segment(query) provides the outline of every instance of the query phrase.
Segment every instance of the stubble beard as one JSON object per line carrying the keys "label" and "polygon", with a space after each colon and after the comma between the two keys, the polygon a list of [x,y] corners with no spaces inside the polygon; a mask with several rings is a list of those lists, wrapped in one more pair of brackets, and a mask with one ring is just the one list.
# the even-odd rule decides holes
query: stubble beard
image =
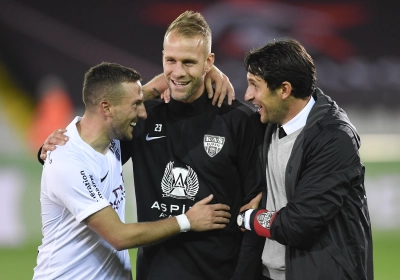
{"label": "stubble beard", "polygon": [[171,94],[171,98],[175,99],[173,100],[184,102],[190,99],[193,95],[197,94],[197,93],[201,86],[201,83],[204,83],[204,80],[199,83],[196,84],[190,88],[188,92],[184,93],[183,94],[183,95],[176,92],[172,91],[171,87],[169,87]]}

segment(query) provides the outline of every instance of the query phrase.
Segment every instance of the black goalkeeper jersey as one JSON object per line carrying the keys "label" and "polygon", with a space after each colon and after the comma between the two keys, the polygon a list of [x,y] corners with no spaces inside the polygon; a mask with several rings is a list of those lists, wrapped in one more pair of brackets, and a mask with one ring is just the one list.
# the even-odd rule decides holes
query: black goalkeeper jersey
{"label": "black goalkeeper jersey", "polygon": [[263,246],[262,240],[251,232],[242,233],[235,222],[241,206],[248,202],[261,191],[263,179],[259,152],[262,139],[263,126],[259,120],[259,115],[246,105],[234,100],[232,105],[223,104],[221,108],[212,105],[206,94],[202,96],[192,103],[184,103],[172,100],[167,105],[161,100],[153,100],[145,102],[148,115],[147,119],[139,121],[134,130],[134,139],[129,142],[121,142],[123,162],[132,157],[137,205],[138,222],[152,221],[184,213],[198,201],[211,194],[215,195],[212,203],[223,203],[229,205],[232,216],[226,229],[203,232],[185,232],[160,243],[138,249],[137,260],[137,280],[160,279],[195,279],[218,280],[231,279],[235,274],[235,279],[252,279],[260,263]]}

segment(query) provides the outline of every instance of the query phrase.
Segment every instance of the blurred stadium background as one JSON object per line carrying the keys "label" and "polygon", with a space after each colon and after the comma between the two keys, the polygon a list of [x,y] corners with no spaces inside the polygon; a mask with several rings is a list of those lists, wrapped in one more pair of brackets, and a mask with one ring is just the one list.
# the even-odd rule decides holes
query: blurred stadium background
{"label": "blurred stadium background", "polygon": [[[318,85],[344,108],[357,128],[362,140],[361,156],[366,168],[366,185],[374,235],[375,279],[398,279],[400,272],[398,266],[400,243],[400,145],[400,38],[396,35],[400,20],[397,14],[400,4],[394,1],[314,0],[265,1],[223,0],[164,1],[160,0],[136,1],[121,0],[117,1],[97,0],[56,2],[48,0],[1,0],[0,6],[0,192],[2,199],[0,206],[0,279],[28,279],[32,277],[41,236],[39,192],[40,187],[41,167],[36,160],[36,151],[50,132],[69,123],[72,117],[82,113],[81,90],[84,74],[90,67],[103,61],[117,62],[136,69],[142,73],[144,83],[162,71],[161,58],[163,36],[168,24],[180,13],[188,9],[202,12],[213,30],[213,50],[216,54],[216,65],[229,76],[235,87],[237,98],[242,100],[246,85],[245,72],[242,65],[244,53],[252,48],[262,46],[273,38],[294,37],[303,44],[314,58],[317,68]],[[127,221],[135,221],[134,191],[131,166],[125,166],[125,179],[129,200]],[[132,264],[136,250],[131,250]]]}

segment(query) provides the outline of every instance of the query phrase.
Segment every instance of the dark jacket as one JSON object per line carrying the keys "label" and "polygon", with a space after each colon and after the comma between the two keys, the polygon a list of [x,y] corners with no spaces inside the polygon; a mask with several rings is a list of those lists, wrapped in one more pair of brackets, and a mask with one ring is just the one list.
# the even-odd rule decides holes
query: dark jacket
{"label": "dark jacket", "polygon": [[[361,162],[358,150],[360,146],[360,138],[344,111],[329,97],[323,94],[318,88],[313,96],[316,101],[309,115],[305,126],[296,140],[286,168],[285,182],[288,204],[278,212],[271,226],[271,238],[286,246],[286,279],[324,279],[373,279],[372,241],[371,228],[364,185],[364,167]],[[267,164],[267,153],[273,131],[277,126],[269,123],[266,129],[263,152],[264,168]]]}

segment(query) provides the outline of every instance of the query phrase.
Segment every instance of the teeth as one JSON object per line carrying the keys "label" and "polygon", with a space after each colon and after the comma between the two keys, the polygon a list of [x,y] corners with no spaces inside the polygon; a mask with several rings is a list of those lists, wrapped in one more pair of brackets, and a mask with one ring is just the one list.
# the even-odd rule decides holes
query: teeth
{"label": "teeth", "polygon": [[189,83],[187,82],[178,82],[174,81],[174,84],[181,86],[186,85]]}
{"label": "teeth", "polygon": [[136,122],[131,122],[130,125],[132,126],[136,126]]}

